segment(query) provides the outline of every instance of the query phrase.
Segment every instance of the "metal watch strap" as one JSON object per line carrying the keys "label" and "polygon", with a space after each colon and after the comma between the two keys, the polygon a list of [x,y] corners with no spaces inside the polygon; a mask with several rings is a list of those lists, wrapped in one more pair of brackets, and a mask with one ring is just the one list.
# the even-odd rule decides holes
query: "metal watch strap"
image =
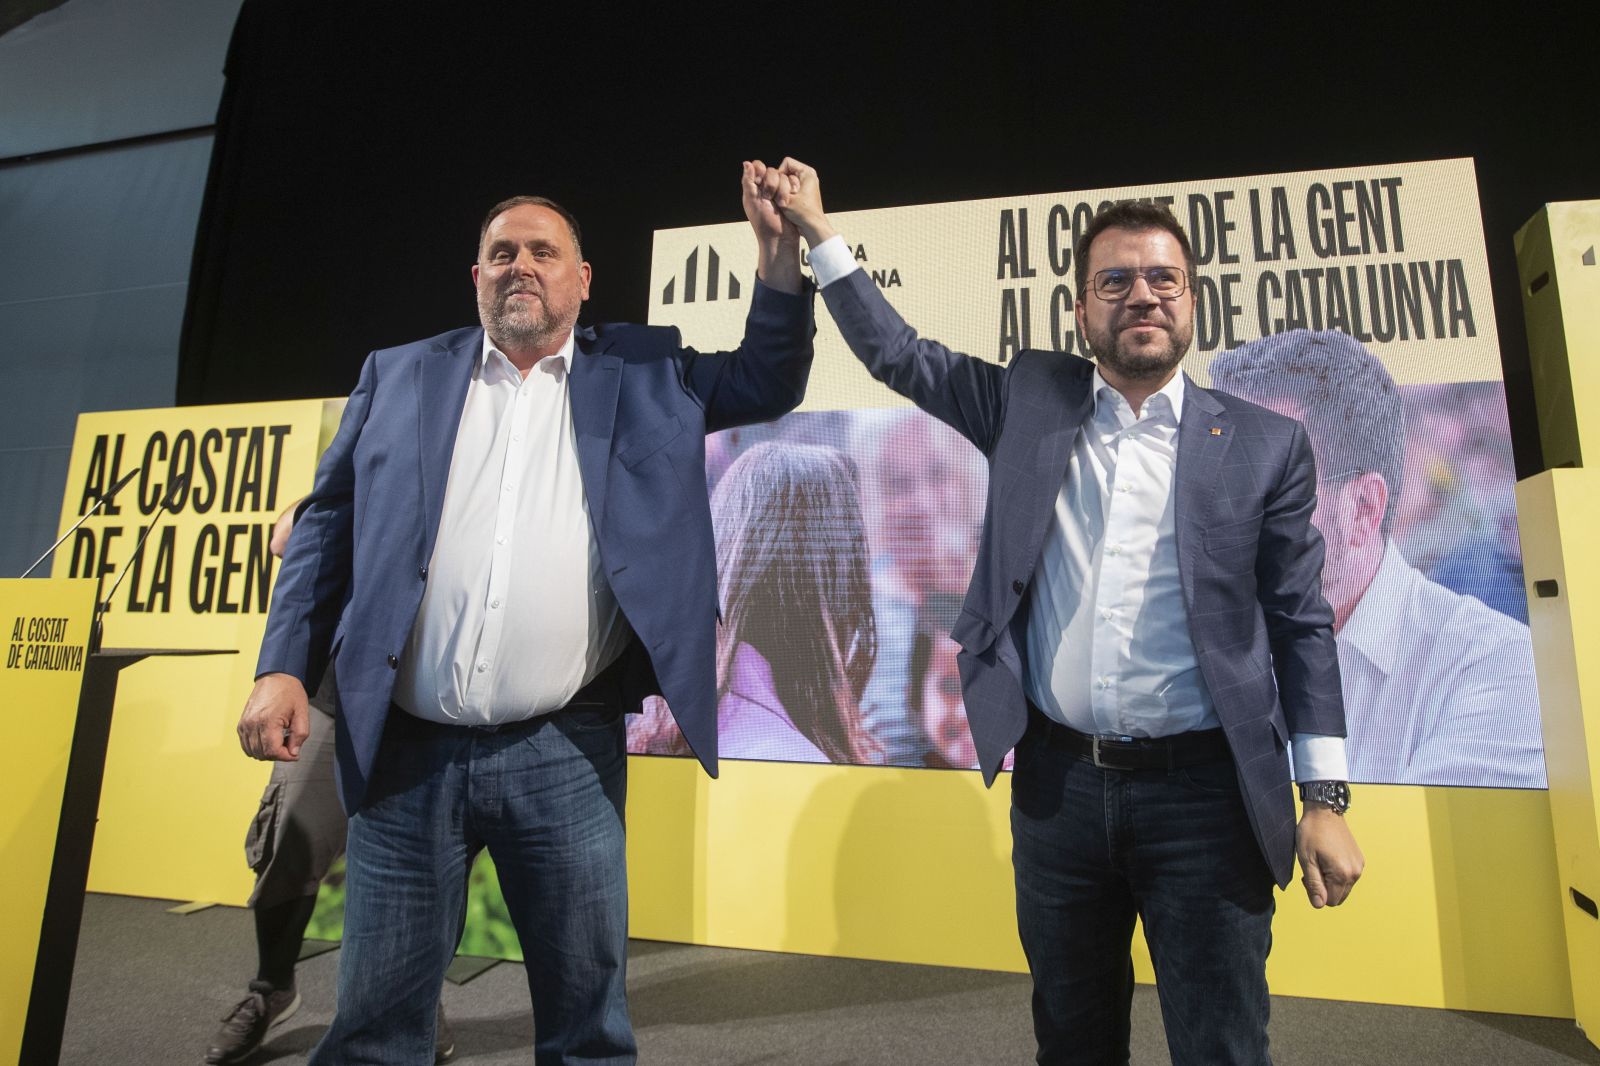
{"label": "metal watch strap", "polygon": [[1350,790],[1347,782],[1322,780],[1299,783],[1299,791],[1303,803],[1313,803],[1326,807],[1341,816],[1347,811],[1350,805]]}

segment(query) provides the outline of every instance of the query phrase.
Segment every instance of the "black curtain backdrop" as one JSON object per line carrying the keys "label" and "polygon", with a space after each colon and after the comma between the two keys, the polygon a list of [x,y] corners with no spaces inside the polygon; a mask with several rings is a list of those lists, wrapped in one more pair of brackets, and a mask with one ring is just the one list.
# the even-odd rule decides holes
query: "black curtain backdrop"
{"label": "black curtain backdrop", "polygon": [[182,405],[345,394],[367,352],[476,321],[468,274],[482,211],[504,196],[533,191],[558,198],[580,217],[596,281],[584,320],[643,320],[653,229],[738,220],[738,162],[794,155],[818,166],[830,210],[1462,156],[1475,158],[1520,476],[1540,468],[1512,234],[1545,201],[1600,197],[1600,138],[1594,133],[1600,15],[1531,5],[1491,15],[1435,6],[1415,15],[1322,4],[1244,10],[1209,5],[993,6],[940,16],[938,7],[882,6],[830,18],[817,6],[664,7],[644,18],[607,5],[559,15],[543,3],[379,4],[359,0],[245,0],[229,53],[214,156],[196,245],[176,393]]}

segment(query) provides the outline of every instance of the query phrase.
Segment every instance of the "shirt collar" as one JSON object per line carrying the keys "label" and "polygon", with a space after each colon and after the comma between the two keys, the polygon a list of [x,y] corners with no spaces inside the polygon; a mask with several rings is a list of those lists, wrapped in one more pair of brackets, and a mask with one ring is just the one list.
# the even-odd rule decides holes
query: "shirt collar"
{"label": "shirt collar", "polygon": [[[1163,397],[1170,406],[1171,420],[1174,425],[1180,425],[1185,397],[1185,374],[1179,369],[1163,387],[1146,400],[1141,417],[1149,417],[1152,413],[1152,405],[1158,397]],[[1093,371],[1091,386],[1094,399],[1093,417],[1100,418],[1102,411],[1102,394],[1108,390],[1115,395],[1116,390],[1107,383],[1096,366]],[[1104,409],[1108,411],[1115,410],[1115,403],[1108,403]],[[1116,394],[1116,398],[1120,399],[1120,394]]]}
{"label": "shirt collar", "polygon": [[[572,359],[575,349],[575,329],[568,334],[562,348],[556,353],[540,361],[541,364],[549,359],[558,359],[562,361],[564,371],[570,374]],[[498,354],[505,358],[504,353],[499,350],[485,329],[483,336],[479,364],[480,371],[489,365],[491,354]]]}
{"label": "shirt collar", "polygon": [[1357,652],[1387,676],[1392,672],[1398,650],[1402,642],[1398,630],[1407,623],[1414,585],[1421,578],[1391,541],[1386,546],[1380,566],[1338,635],[1340,647]]}

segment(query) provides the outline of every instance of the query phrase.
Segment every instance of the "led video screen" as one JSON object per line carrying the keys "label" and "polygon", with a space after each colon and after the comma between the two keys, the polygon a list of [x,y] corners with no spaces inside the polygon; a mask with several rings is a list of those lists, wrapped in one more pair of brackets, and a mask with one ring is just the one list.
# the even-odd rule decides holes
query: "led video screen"
{"label": "led video screen", "polygon": [[[1299,419],[1306,426],[1320,473],[1315,524],[1327,545],[1322,587],[1335,615],[1353,781],[1545,788],[1545,773],[1513,491],[1515,477],[1472,162],[1448,160],[890,208],[833,216],[860,267],[920,334],[979,358],[1005,363],[1026,347],[1084,355],[1073,314],[1075,237],[1103,205],[1125,198],[1164,201],[1188,231],[1196,253],[1194,343],[1182,367],[1199,386],[1222,389]],[[707,441],[707,473],[720,570],[719,747],[724,758],[948,768],[974,767],[950,629],[960,610],[983,519],[988,463],[967,441],[871,379],[848,350],[818,299],[817,360],[802,409],[772,424],[717,433]],[[756,257],[743,223],[657,231],[649,321],[680,327],[687,343],[703,350],[735,347],[741,334]],[[630,751],[641,754],[687,754],[663,705],[630,720]]]}

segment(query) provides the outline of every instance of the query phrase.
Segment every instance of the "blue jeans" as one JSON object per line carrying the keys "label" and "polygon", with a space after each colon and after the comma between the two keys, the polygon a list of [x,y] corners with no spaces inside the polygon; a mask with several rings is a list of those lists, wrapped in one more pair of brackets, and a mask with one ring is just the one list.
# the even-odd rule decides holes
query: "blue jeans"
{"label": "blue jeans", "polygon": [[1154,966],[1167,1039],[1174,1066],[1270,1066],[1267,1036],[1269,1001],[1265,973],[1274,903],[1273,880],[1248,821],[1231,760],[1173,770],[1116,771],[1099,768],[1051,744],[1035,722],[1016,749],[1011,816],[1019,933],[1034,981],[1033,1010],[1039,1064],[1126,1064],[1129,1060],[1129,1013],[1134,982],[1129,948],[1136,918],[1142,919]]}
{"label": "blue jeans", "polygon": [[626,762],[623,716],[614,709],[572,708],[496,729],[433,724],[392,707],[366,800],[350,821],[344,934],[335,1021],[311,1055],[313,1064],[432,1064],[436,1004],[441,981],[461,933],[468,870],[478,850],[487,847],[496,865],[503,894],[523,949],[534,1016],[536,1064],[633,1064],[637,1056],[624,991],[627,939],[627,906],[624,822]]}

